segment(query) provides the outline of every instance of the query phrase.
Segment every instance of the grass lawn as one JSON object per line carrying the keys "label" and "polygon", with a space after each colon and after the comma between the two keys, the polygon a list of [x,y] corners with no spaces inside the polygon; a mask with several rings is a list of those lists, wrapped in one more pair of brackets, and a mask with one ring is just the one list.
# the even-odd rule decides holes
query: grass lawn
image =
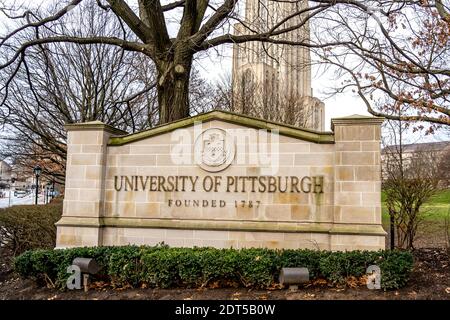
{"label": "grass lawn", "polygon": [[[434,196],[426,203],[422,207],[421,213],[423,214],[423,219],[426,220],[439,221],[444,220],[447,215],[450,215],[450,188],[439,192]],[[383,224],[389,222],[389,215],[385,203],[386,196],[382,191],[382,204]]]}
{"label": "grass lawn", "polygon": [[[421,207],[421,218],[424,220],[419,228],[419,238],[423,241],[425,246],[433,246],[441,243],[445,238],[444,233],[445,235],[444,225],[446,217],[450,218],[450,188],[439,192]],[[382,222],[385,230],[389,230],[389,215],[385,203],[385,194],[382,192]]]}

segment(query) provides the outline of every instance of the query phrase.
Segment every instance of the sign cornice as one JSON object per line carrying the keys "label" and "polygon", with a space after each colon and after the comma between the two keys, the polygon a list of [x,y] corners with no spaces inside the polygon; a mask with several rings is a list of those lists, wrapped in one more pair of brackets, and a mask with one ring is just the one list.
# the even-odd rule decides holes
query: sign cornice
{"label": "sign cornice", "polygon": [[320,144],[334,144],[334,134],[331,132],[322,132],[293,126],[252,117],[245,115],[219,110],[212,111],[162,125],[137,133],[119,136],[111,137],[108,144],[110,146],[119,146],[173,131],[177,129],[193,126],[197,122],[206,122],[214,120],[218,120],[248,127],[259,129],[274,130],[278,130],[280,135],[288,136],[294,138]]}

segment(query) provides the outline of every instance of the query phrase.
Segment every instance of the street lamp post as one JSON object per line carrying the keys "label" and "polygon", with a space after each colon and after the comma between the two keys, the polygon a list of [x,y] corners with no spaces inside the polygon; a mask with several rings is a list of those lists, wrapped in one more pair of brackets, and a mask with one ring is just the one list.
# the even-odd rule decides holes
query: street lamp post
{"label": "street lamp post", "polygon": [[42,171],[41,167],[38,165],[33,169],[36,179],[36,188],[35,197],[36,195],[35,201],[35,205],[39,204],[38,203],[38,199],[39,185],[39,177]]}
{"label": "street lamp post", "polygon": [[9,190],[9,207],[11,207],[12,200],[11,197],[12,197],[11,190],[13,187],[15,183],[15,179],[13,176],[10,181],[11,182]]}
{"label": "street lamp post", "polygon": [[47,203],[47,205],[50,201],[51,191],[52,183],[53,182],[49,181],[46,186],[46,198],[45,203]]}
{"label": "street lamp post", "polygon": [[55,195],[55,180],[52,180],[51,195],[51,199],[52,201]]}

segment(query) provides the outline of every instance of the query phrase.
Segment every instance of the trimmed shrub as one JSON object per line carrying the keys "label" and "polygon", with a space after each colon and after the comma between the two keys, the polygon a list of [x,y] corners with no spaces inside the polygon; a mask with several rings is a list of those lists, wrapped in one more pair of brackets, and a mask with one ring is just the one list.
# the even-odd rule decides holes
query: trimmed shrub
{"label": "trimmed shrub", "polygon": [[149,286],[162,288],[179,287],[201,287],[215,280],[225,285],[237,283],[245,287],[266,288],[275,285],[282,267],[308,267],[311,279],[323,278],[334,284],[342,284],[350,277],[362,277],[369,265],[378,265],[381,270],[381,285],[384,290],[399,288],[407,283],[413,264],[412,254],[407,251],[379,251],[375,252],[363,251],[338,252],[320,251],[302,249],[294,250],[246,249],[186,248],[172,248],[162,245],[152,247],[143,246],[101,247],[27,251],[15,259],[15,269],[21,276],[50,279],[57,287],[64,288],[69,274],[65,271],[75,257],[83,257],[94,258],[102,268],[100,276],[105,277],[115,286],[129,285],[137,287],[145,283]]}
{"label": "trimmed shrub", "polygon": [[[103,257],[105,262],[99,265],[106,266],[104,272],[111,277],[113,284],[119,286],[129,284],[133,286],[137,286],[141,280],[145,277],[144,266],[142,259],[143,254],[142,249],[137,246],[125,246],[120,250],[116,250],[112,247],[108,248],[106,253]],[[84,255],[84,256],[93,258],[93,256]]]}
{"label": "trimmed shrub", "polygon": [[243,249],[239,251],[238,260],[236,264],[237,268],[237,273],[239,274],[241,282],[247,287],[253,286],[260,287],[269,287],[274,281],[274,274],[277,273],[277,263],[279,256],[279,251],[267,249]]}
{"label": "trimmed shrub", "polygon": [[391,289],[398,288],[402,287],[406,285],[413,265],[413,258],[412,254],[408,251],[382,251],[380,255],[374,260],[374,264],[377,264],[381,269],[381,285],[383,289]]}
{"label": "trimmed shrub", "polygon": [[201,273],[201,285],[204,286],[209,283],[217,281],[228,282],[239,282],[236,273],[237,268],[236,264],[238,260],[239,251],[228,249],[218,249],[202,248],[198,253],[198,263],[202,266]]}
{"label": "trimmed shrub", "polygon": [[[314,279],[321,276],[320,263],[321,259],[327,255],[327,251],[305,250],[297,250],[290,249],[286,250],[281,250],[279,262],[277,266],[277,270],[281,270],[282,267],[299,267],[299,266],[308,268],[310,274],[310,278]],[[276,276],[278,277],[278,273]]]}
{"label": "trimmed shrub", "polygon": [[49,204],[36,206],[34,205],[21,205],[0,209],[0,244],[4,250],[7,250],[10,256],[15,256],[27,250],[42,248],[52,248],[55,246],[56,232],[56,228],[55,224],[60,218],[62,214],[62,200],[56,199]]}
{"label": "trimmed shrub", "polygon": [[348,252],[333,252],[332,254],[322,255],[322,256],[319,262],[319,268],[323,277],[334,283],[342,284],[347,277],[353,276],[358,278],[364,275],[368,266],[371,265],[376,257],[373,252],[365,251],[352,251]]}

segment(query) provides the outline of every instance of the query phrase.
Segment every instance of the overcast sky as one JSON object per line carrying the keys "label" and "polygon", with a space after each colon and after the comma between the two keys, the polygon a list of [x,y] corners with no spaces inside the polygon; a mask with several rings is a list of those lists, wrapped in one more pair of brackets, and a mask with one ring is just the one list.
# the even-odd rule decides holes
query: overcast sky
{"label": "overcast sky", "polygon": [[[331,118],[343,117],[355,114],[366,115],[370,116],[361,98],[349,90],[341,94],[335,95],[330,98],[327,96],[328,88],[336,87],[338,80],[334,79],[334,75],[331,71],[323,72],[319,72],[317,67],[313,66],[312,75],[312,84],[314,96],[325,102],[325,130],[330,131]],[[220,51],[220,58],[213,54],[207,57],[203,57],[198,61],[196,65],[202,76],[211,81],[219,81],[223,75],[231,74],[232,66],[231,49],[225,48]],[[407,136],[405,143],[431,142],[436,141],[450,140],[449,131],[444,132],[444,130],[439,131],[435,134],[426,136],[420,131],[414,133],[411,129]]]}

